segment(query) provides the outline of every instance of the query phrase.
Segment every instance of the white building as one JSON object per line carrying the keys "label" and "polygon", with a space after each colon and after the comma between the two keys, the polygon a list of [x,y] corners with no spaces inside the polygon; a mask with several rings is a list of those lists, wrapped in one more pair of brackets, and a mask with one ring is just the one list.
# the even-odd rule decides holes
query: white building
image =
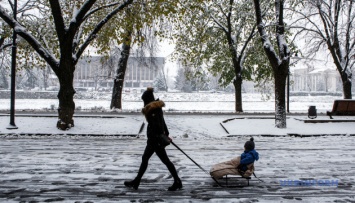
{"label": "white building", "polygon": [[[74,86],[78,89],[83,88],[97,90],[102,89],[111,90],[112,88],[118,61],[114,61],[110,63],[106,61],[100,56],[94,56],[90,57],[85,57],[79,60],[74,75]],[[139,58],[130,56],[128,61],[127,68],[125,75],[125,88],[144,88],[148,86],[152,86],[155,79],[160,71],[164,68],[165,62],[165,57],[143,57]]]}
{"label": "white building", "polygon": [[292,84],[291,86],[291,91],[298,92],[342,92],[342,82],[338,72],[335,67],[331,62],[326,62],[318,60],[303,60],[298,62],[295,66],[291,68],[291,74],[290,79]]}

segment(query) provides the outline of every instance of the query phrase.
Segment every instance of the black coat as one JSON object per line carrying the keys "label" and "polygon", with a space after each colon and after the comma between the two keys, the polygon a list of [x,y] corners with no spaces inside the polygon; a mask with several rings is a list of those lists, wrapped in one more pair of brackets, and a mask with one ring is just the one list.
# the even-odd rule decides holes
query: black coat
{"label": "black coat", "polygon": [[146,119],[148,123],[147,130],[148,144],[152,144],[155,145],[155,135],[162,134],[163,134],[167,136],[169,135],[169,132],[165,122],[162,109],[165,105],[164,101],[158,100],[156,101],[151,102],[142,109],[142,113],[144,114]]}

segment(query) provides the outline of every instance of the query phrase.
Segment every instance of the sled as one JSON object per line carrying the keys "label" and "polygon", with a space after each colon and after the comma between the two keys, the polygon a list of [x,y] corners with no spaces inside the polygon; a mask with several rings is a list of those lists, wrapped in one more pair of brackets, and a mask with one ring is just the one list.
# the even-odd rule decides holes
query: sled
{"label": "sled", "polygon": [[263,181],[256,177],[255,173],[254,172],[255,168],[254,167],[254,163],[252,163],[248,165],[247,166],[248,169],[242,174],[237,170],[237,166],[239,165],[240,161],[240,156],[228,161],[218,164],[214,165],[211,169],[209,173],[196,162],[189,156],[179,147],[173,142],[171,140],[171,144],[177,148],[179,150],[197,166],[204,172],[212,178],[218,186],[222,187],[226,187],[222,185],[221,185],[217,178],[223,178],[225,175],[226,184],[228,188],[228,175],[239,175],[239,178],[243,178],[247,180],[248,185],[249,187],[249,182],[251,178],[252,173],[259,181],[263,182]]}
{"label": "sled", "polygon": [[239,165],[241,156],[239,156],[227,161],[213,165],[210,170],[210,174],[213,178],[218,179],[225,179],[225,183],[228,187],[228,181],[231,177],[236,178],[243,179],[247,180],[247,186],[251,185],[250,184],[249,182],[251,179],[251,175],[253,175],[255,170],[254,163],[247,165],[247,171],[243,172],[238,171],[237,166]]}

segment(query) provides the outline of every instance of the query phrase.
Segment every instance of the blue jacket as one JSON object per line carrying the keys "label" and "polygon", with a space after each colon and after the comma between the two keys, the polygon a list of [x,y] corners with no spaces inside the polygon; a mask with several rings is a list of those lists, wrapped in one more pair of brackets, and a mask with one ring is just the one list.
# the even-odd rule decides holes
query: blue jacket
{"label": "blue jacket", "polygon": [[245,170],[247,169],[246,165],[250,164],[258,160],[259,159],[259,155],[257,151],[254,149],[250,151],[243,151],[245,152],[241,154],[241,159],[240,164],[243,165],[242,169]]}

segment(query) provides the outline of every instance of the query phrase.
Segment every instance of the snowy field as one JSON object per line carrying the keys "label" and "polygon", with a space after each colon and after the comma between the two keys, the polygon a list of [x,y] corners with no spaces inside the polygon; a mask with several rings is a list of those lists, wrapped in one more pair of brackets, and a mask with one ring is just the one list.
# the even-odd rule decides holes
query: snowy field
{"label": "snowy field", "polygon": [[[160,98],[161,100],[165,101],[166,105],[165,111],[174,112],[234,112],[235,99],[233,93],[209,93],[205,92],[201,93],[173,93],[159,92],[155,94],[156,98]],[[316,106],[318,113],[324,113],[332,109],[333,101],[336,99],[342,99],[341,97],[331,96],[290,96],[290,112],[295,113],[304,113],[308,111],[309,106]],[[268,100],[263,99],[263,95],[259,94],[243,94],[243,111],[249,113],[274,112],[274,98],[272,97]],[[93,93],[87,98],[91,99],[75,99],[76,106],[77,110],[94,111],[104,111],[109,112],[111,94],[108,93],[103,95]],[[58,106],[58,99],[55,98],[51,99],[16,99],[15,106],[16,110],[43,110],[56,109]],[[142,102],[140,98],[141,94],[135,93],[127,93],[123,95],[123,112],[140,111],[142,107]],[[0,99],[0,110],[8,110],[10,107],[10,99]]]}

